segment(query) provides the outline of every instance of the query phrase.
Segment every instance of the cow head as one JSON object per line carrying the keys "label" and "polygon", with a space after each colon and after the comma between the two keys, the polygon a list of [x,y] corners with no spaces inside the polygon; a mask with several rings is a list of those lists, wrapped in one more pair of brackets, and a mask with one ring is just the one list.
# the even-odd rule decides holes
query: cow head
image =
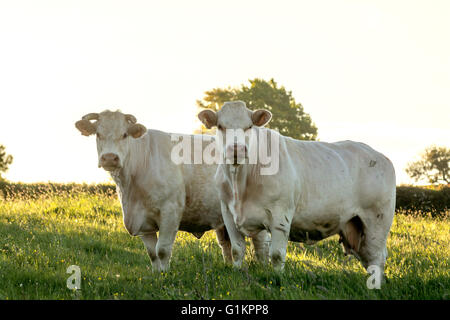
{"label": "cow head", "polygon": [[142,124],[138,124],[135,117],[129,114],[124,114],[118,111],[112,112],[107,110],[101,113],[91,113],[84,116],[80,120],[75,123],[76,128],[80,131],[82,135],[88,136],[96,134],[98,157],[98,166],[103,168],[108,171],[114,171],[121,168],[128,156],[130,139],[135,139],[140,137],[146,133],[147,129]]}
{"label": "cow head", "polygon": [[250,148],[250,141],[256,141],[251,138],[255,133],[255,127],[260,127],[266,125],[270,120],[272,116],[270,112],[266,110],[258,110],[252,111],[247,108],[244,102],[240,101],[226,102],[221,109],[217,112],[210,110],[204,110],[199,113],[198,117],[203,124],[208,128],[217,127],[217,143],[222,144],[218,146],[224,159],[227,163],[231,163],[235,165],[241,164],[248,156]]}

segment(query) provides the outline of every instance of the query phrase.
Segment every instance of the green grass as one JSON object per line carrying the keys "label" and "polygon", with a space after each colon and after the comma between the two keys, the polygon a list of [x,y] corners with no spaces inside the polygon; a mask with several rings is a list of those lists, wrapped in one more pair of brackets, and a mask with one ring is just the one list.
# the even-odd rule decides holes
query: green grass
{"label": "green grass", "polygon": [[[389,256],[386,267],[387,283],[379,290],[369,290],[366,286],[367,274],[355,258],[345,256],[335,236],[312,246],[290,242],[285,272],[281,275],[274,272],[271,266],[260,265],[254,262],[252,248],[248,245],[245,270],[236,270],[223,263],[220,249],[216,243],[214,233],[208,231],[200,241],[187,233],[179,232],[172,255],[171,270],[166,274],[152,273],[149,260],[140,239],[130,237],[123,226],[120,206],[115,196],[79,194],[70,195],[58,194],[36,199],[16,198],[0,202],[0,299],[448,299],[450,292],[450,227],[448,213],[440,218],[396,214],[388,243]],[[81,291],[67,290],[66,281],[70,275],[65,270],[71,265],[80,265],[82,276]]]}

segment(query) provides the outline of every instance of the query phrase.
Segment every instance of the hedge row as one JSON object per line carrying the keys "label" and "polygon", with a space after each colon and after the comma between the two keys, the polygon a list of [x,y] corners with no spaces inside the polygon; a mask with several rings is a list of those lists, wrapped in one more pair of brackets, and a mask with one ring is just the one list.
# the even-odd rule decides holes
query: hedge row
{"label": "hedge row", "polygon": [[6,200],[19,198],[22,199],[33,199],[45,197],[52,197],[56,195],[67,196],[74,196],[82,193],[89,194],[93,194],[109,196],[116,196],[116,186],[112,184],[87,184],[65,183],[11,183],[3,181],[0,181],[0,197]]}
{"label": "hedge row", "polygon": [[[114,184],[79,184],[71,183],[67,184],[59,183],[34,183],[30,184],[20,183],[9,183],[4,181],[0,181],[0,198],[7,200],[16,198],[29,199],[34,199],[40,197],[51,197],[55,195],[73,196],[81,193],[94,194],[98,194],[115,197],[117,192]],[[430,214],[434,216],[444,214],[450,210],[450,186],[443,186],[434,188],[426,187],[398,186],[397,189],[396,208],[397,212],[409,214],[414,213]]]}
{"label": "hedge row", "polygon": [[417,213],[431,214],[433,216],[446,214],[450,209],[450,186],[430,187],[397,186],[396,205],[396,211],[399,212],[408,214]]}

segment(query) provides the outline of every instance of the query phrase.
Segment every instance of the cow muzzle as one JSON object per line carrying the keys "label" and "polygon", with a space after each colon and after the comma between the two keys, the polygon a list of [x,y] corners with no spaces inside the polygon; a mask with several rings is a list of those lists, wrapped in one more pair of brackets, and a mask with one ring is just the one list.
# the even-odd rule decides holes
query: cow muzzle
{"label": "cow muzzle", "polygon": [[100,161],[99,166],[104,168],[107,171],[113,171],[119,168],[120,168],[120,159],[118,155],[113,153],[106,153],[108,154],[104,154],[100,157]]}
{"label": "cow muzzle", "polygon": [[225,155],[226,159],[230,161],[235,165],[242,164],[243,162],[247,157],[247,148],[245,145],[241,144],[234,144],[227,146]]}

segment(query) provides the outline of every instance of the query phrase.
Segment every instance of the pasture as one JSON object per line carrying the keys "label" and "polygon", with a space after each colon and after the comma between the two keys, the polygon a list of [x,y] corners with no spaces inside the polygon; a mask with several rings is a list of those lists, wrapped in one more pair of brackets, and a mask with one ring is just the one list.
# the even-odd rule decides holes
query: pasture
{"label": "pasture", "polygon": [[[21,195],[0,202],[0,299],[448,299],[450,294],[450,235],[449,212],[442,216],[396,214],[388,241],[389,255],[386,266],[387,281],[380,290],[369,290],[366,286],[367,275],[358,261],[352,257],[345,257],[336,236],[312,245],[289,243],[285,274],[275,274],[270,266],[265,266],[253,262],[251,246],[248,242],[245,270],[240,271],[224,264],[214,233],[208,232],[199,240],[190,234],[179,232],[174,247],[170,272],[162,274],[152,273],[150,263],[141,240],[130,237],[123,226],[120,206],[115,194],[64,193],[43,194],[34,199]],[[67,274],[66,269],[71,265],[79,265],[82,274],[81,290],[73,291],[66,287]]]}

